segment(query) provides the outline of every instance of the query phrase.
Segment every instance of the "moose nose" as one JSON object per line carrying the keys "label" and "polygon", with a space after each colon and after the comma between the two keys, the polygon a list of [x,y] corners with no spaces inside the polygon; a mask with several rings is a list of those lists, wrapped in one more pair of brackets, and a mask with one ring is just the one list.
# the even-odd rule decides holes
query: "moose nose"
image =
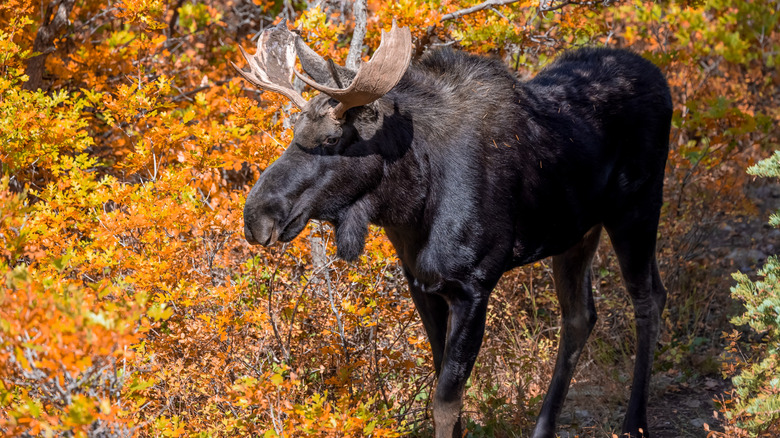
{"label": "moose nose", "polygon": [[285,220],[289,215],[293,198],[290,193],[292,189],[289,184],[291,176],[290,168],[283,165],[280,167],[279,163],[284,164],[284,156],[265,169],[247,196],[244,207],[244,231],[247,242],[251,244],[267,246],[276,242],[286,225]]}
{"label": "moose nose", "polygon": [[258,245],[259,243],[254,237],[251,232],[250,228],[245,224],[244,229],[245,240],[250,244],[253,245]]}
{"label": "moose nose", "polygon": [[276,221],[272,217],[266,216],[261,216],[252,221],[245,220],[244,232],[247,242],[253,245],[259,244],[264,246],[268,246],[278,241],[279,231]]}

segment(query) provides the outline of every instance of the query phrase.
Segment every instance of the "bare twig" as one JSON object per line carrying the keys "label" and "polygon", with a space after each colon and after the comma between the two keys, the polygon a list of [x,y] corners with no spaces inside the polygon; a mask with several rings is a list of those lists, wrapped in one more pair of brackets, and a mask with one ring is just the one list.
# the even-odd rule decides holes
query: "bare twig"
{"label": "bare twig", "polygon": [[491,6],[489,9],[502,18],[507,21],[512,21],[497,9],[495,7]]}
{"label": "bare twig", "polygon": [[509,4],[516,2],[520,0],[487,0],[487,1],[471,7],[443,15],[440,20],[440,22],[456,19],[466,15],[497,6]]}
{"label": "bare twig", "polygon": [[174,86],[180,93],[180,94],[171,98],[171,101],[176,102],[183,100],[193,101],[192,100],[191,96],[203,91],[207,90],[215,86],[220,86],[228,82],[227,80],[218,80],[220,81],[213,82],[209,81],[208,84],[200,86],[188,91],[184,91],[178,87]]}
{"label": "bare twig", "polygon": [[345,357],[349,360],[349,352],[348,344],[340,311],[337,306],[330,274],[327,261],[326,247],[327,243],[323,241],[321,236],[325,236],[326,232],[321,222],[317,222],[319,234],[319,236],[312,232],[311,239],[312,261],[314,270],[322,272],[323,282],[328,294],[328,299],[331,310],[335,316],[339,335],[340,336]]}
{"label": "bare twig", "polygon": [[[290,329],[288,330],[287,339],[286,350],[291,352],[291,343],[296,314],[299,307],[300,301],[307,289],[313,282],[316,279],[324,272],[329,271],[336,259],[331,259],[325,264],[313,270],[297,297],[293,307],[289,325]],[[327,245],[322,242],[323,247]],[[311,253],[315,253],[313,249]],[[315,244],[312,241],[312,246]]]}
{"label": "bare twig", "polygon": [[543,0],[540,3],[539,10],[542,12],[546,12],[558,10],[570,5],[581,6],[592,6],[600,3],[604,6],[607,6],[615,0],[589,1],[577,1],[565,0],[553,6],[554,0],[551,0],[547,3]]}
{"label": "bare twig", "polygon": [[280,254],[277,258],[273,273],[267,283],[268,287],[268,297],[267,304],[269,319],[271,323],[275,339],[280,347],[285,361],[289,362],[291,356],[288,350],[286,349],[281,337],[277,324],[274,317],[273,308],[273,299],[274,283],[280,267],[281,261],[287,250],[287,244],[283,244],[281,250]]}
{"label": "bare twig", "polygon": [[[457,19],[463,16],[487,9],[490,9],[497,13],[504,18],[503,16],[495,7],[518,2],[520,0],[488,0],[474,6],[446,14],[441,17],[440,22]],[[545,12],[554,11],[565,7],[569,5],[587,6],[601,3],[608,6],[614,0],[590,1],[579,1],[565,0],[559,3],[555,4],[555,0],[540,0],[539,5],[539,12]]]}

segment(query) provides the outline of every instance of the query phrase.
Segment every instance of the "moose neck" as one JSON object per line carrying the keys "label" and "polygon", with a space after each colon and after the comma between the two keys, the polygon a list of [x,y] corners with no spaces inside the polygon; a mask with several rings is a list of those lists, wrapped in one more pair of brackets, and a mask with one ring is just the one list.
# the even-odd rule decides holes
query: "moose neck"
{"label": "moose neck", "polygon": [[[446,116],[434,102],[442,98],[434,94],[420,92],[420,85],[412,82],[413,76],[404,78],[398,88],[375,103],[379,116],[379,129],[367,142],[370,150],[377,150],[383,158],[383,171],[381,181],[376,188],[351,208],[349,218],[356,227],[341,227],[344,231],[357,229],[361,219],[384,227],[400,258],[408,266],[419,266],[418,261],[430,239],[431,230],[437,218],[434,213],[442,210],[436,206],[445,200],[456,187],[444,187],[441,183],[450,179],[435,176],[453,169],[442,168],[442,164],[455,167],[458,161],[469,159],[466,155],[479,153],[476,148],[460,152],[454,149],[441,122]],[[466,210],[471,210],[471,206],[463,205]],[[357,239],[359,233],[351,232]]]}
{"label": "moose neck", "polygon": [[[488,218],[510,218],[516,213],[510,210],[514,194],[526,176],[533,180],[536,167],[529,165],[540,161],[525,155],[534,154],[534,148],[520,147],[521,131],[528,118],[524,108],[526,88],[503,67],[492,61],[479,61],[444,51],[434,52],[409,69],[399,85],[374,104],[379,118],[377,132],[367,141],[382,153],[384,169],[380,184],[367,196],[372,212],[370,221],[385,228],[401,259],[415,277],[427,283],[435,283],[440,274],[455,271],[479,257],[479,251],[470,244],[476,239],[487,239],[497,228],[513,234],[513,223],[492,221],[489,227],[474,227]],[[482,197],[486,193],[497,201],[485,206]],[[502,250],[511,251],[511,244]]]}
{"label": "moose neck", "polygon": [[398,93],[391,93],[374,103],[374,107],[378,114],[378,128],[371,138],[365,140],[368,145],[367,149],[375,151],[381,156],[383,169],[381,180],[375,189],[365,197],[364,203],[370,206],[370,222],[385,227],[403,227],[418,223],[424,208],[429,182],[426,160],[425,143],[421,141],[421,134],[415,130],[417,114],[404,105],[402,108]]}
{"label": "moose neck", "polygon": [[[376,118],[362,133],[362,150],[382,156],[382,171],[377,173],[376,183],[345,215],[353,225],[343,230],[358,230],[360,223],[372,222],[385,228],[401,259],[415,277],[435,280],[439,273],[453,272],[477,258],[479,251],[471,249],[473,241],[495,234],[499,229],[511,234],[514,230],[512,221],[491,221],[490,227],[474,227],[488,218],[511,218],[517,212],[507,210],[522,193],[527,181],[535,182],[539,160],[534,155],[537,148],[529,147],[524,140],[534,137],[532,127],[528,126],[533,117],[526,111],[529,90],[498,62],[465,56],[447,51],[434,51],[412,66],[393,90],[372,104],[373,112],[360,113],[363,118],[373,113]],[[495,201],[485,205],[484,196],[489,195]],[[457,258],[440,254],[458,254]]]}

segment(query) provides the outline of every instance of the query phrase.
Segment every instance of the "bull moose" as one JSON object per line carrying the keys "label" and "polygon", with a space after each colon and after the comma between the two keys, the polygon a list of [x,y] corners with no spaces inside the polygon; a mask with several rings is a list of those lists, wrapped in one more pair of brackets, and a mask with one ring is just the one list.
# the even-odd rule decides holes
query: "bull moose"
{"label": "bull moose", "polygon": [[[610,237],[635,312],[637,343],[633,383],[622,432],[632,437],[649,436],[646,411],[653,356],[666,296],[657,265],[655,251],[672,112],[671,96],[664,76],[652,63],[626,50],[587,48],[566,52],[529,81],[520,81],[499,61],[446,49],[430,51],[413,64],[411,31],[393,25],[370,60],[354,71],[321,58],[284,24],[263,31],[254,56],[241,49],[250,69],[234,68],[254,86],[282,94],[301,110],[291,143],[280,158],[264,170],[248,195],[244,210],[244,234],[248,243],[264,245],[293,240],[313,218],[334,224],[338,257],[354,261],[363,251],[369,222],[383,227],[402,264],[412,297],[430,341],[437,380],[433,404],[435,437],[461,437],[462,394],[483,340],[488,299],[503,272],[551,255],[555,286],[562,313],[562,332],[553,376],[532,436],[551,438],[581,351],[597,319],[591,284],[591,263],[604,227]],[[307,101],[292,87],[293,74],[321,93]],[[296,56],[307,76],[295,70]]]}

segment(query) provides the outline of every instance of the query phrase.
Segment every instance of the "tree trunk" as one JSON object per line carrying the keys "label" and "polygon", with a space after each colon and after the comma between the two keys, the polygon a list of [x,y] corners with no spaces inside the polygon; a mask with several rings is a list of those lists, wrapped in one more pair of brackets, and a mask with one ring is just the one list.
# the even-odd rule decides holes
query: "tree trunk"
{"label": "tree trunk", "polygon": [[349,51],[345,63],[347,68],[354,70],[356,70],[360,64],[362,52],[363,42],[366,33],[367,13],[367,8],[366,4],[367,0],[355,0],[354,5],[353,12],[355,19],[355,26]]}
{"label": "tree trunk", "polygon": [[36,36],[33,47],[33,51],[40,54],[29,59],[27,65],[26,74],[29,78],[22,88],[29,90],[37,90],[42,86],[46,57],[55,50],[54,41],[60,34],[68,23],[68,17],[74,5],[75,0],[53,0],[46,8],[41,25]]}

